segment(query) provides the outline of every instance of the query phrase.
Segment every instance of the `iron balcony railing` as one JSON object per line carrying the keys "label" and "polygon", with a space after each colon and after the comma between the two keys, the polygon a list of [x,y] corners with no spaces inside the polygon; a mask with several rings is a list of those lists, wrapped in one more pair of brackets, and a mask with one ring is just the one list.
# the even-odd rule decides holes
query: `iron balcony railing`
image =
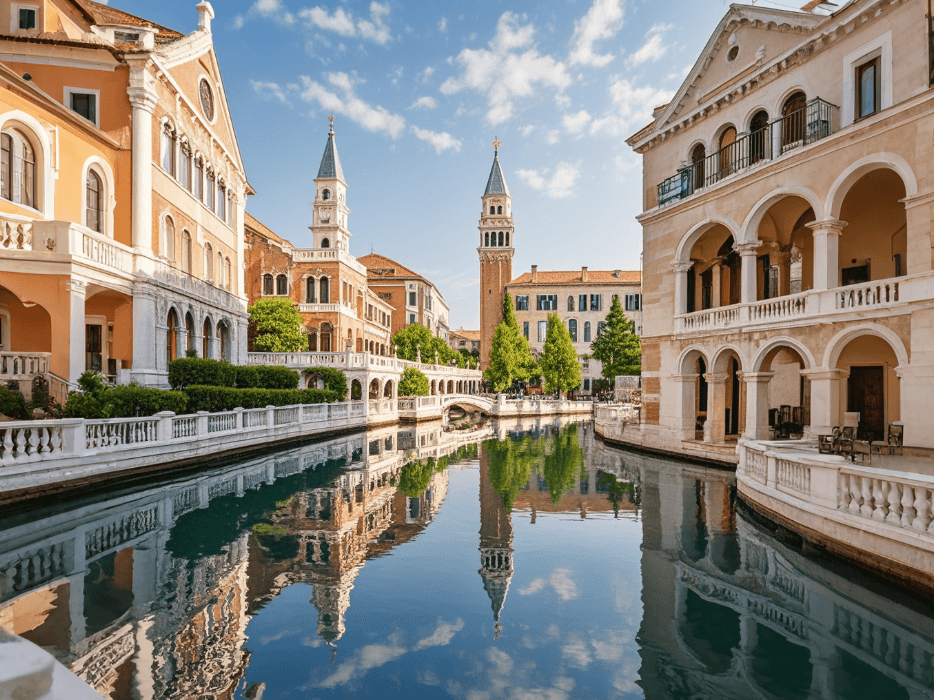
{"label": "iron balcony railing", "polygon": [[677,174],[665,180],[657,186],[658,202],[659,206],[687,197],[702,188],[710,186],[759,162],[774,159],[791,150],[813,143],[830,135],[833,130],[837,107],[818,97],[807,103],[805,107],[773,121],[753,132],[740,135],[733,143],[680,169]]}

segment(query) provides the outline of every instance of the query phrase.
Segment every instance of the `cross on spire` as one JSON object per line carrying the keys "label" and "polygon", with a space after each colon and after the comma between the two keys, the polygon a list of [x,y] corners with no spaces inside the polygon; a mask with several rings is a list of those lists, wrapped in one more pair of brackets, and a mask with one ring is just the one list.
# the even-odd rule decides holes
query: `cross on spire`
{"label": "cross on spire", "polygon": [[333,127],[334,117],[333,112],[332,114],[328,116],[328,118],[330,125],[329,134],[333,136]]}
{"label": "cross on spire", "polygon": [[494,135],[494,140],[492,144],[494,147],[496,153],[498,153],[498,148],[502,145],[500,141],[498,140],[498,136]]}

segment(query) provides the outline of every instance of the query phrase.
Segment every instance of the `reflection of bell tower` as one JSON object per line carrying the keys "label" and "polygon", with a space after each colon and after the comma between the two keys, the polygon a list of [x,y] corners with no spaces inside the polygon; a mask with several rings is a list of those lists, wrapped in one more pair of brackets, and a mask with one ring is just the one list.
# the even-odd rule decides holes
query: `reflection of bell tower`
{"label": "reflection of bell tower", "polygon": [[494,628],[496,638],[501,631],[500,618],[513,573],[513,550],[511,546],[513,538],[511,515],[506,509],[501,497],[494,489],[490,476],[488,455],[481,448],[480,463],[480,510],[481,514],[480,537],[481,568],[478,573],[482,576],[484,588],[490,598],[494,617]]}
{"label": "reflection of bell tower", "polygon": [[512,261],[514,253],[514,228],[511,209],[511,199],[498,158],[499,140],[494,140],[494,160],[486,188],[482,198],[482,210],[479,224],[480,240],[478,251],[480,262],[480,369],[489,367],[490,349],[495,328],[502,321],[502,301],[505,287],[512,279]]}
{"label": "reflection of bell tower", "polygon": [[318,611],[318,624],[317,633],[327,644],[332,644],[341,638],[346,630],[345,623],[345,614],[350,605],[350,592],[353,587],[353,582],[358,573],[358,568],[354,567],[340,575],[336,581],[328,581],[323,578],[313,581],[313,593],[311,602]]}
{"label": "reflection of bell tower", "polygon": [[333,128],[333,115],[332,118],[328,138],[317,176],[314,181],[316,185],[314,208],[314,223],[310,228],[313,233],[313,248],[335,248],[348,251],[350,234],[347,228],[347,221],[350,211],[346,203],[346,193],[347,187],[337,149]]}

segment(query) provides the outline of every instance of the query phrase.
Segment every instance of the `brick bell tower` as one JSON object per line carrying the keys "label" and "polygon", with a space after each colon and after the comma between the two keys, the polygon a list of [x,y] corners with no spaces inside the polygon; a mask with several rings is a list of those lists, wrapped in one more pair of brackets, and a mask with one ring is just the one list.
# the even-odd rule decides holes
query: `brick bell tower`
{"label": "brick bell tower", "polygon": [[495,137],[494,143],[494,160],[485,191],[482,197],[482,211],[479,223],[480,241],[478,249],[480,267],[480,369],[486,369],[489,365],[491,343],[496,328],[502,319],[502,300],[505,287],[512,279],[512,261],[514,253],[514,228],[511,207],[511,197],[498,158],[498,149],[501,144]]}

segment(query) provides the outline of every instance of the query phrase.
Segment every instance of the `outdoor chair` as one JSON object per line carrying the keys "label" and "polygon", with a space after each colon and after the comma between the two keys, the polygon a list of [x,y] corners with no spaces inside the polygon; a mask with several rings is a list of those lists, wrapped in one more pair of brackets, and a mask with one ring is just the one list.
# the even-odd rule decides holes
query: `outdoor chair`
{"label": "outdoor chair", "polygon": [[856,428],[851,426],[846,426],[841,429],[837,442],[836,453],[850,458],[853,452],[853,447],[856,440]]}
{"label": "outdoor chair", "polygon": [[873,445],[872,441],[860,440],[854,440],[852,444],[850,456],[851,462],[856,463],[858,460],[860,464],[871,465],[871,458]]}
{"label": "outdoor chair", "polygon": [[874,451],[878,454],[883,454],[883,449],[890,455],[903,455],[903,437],[904,427],[902,423],[897,423],[893,423],[888,426],[888,436],[885,442],[878,442],[873,445]]}
{"label": "outdoor chair", "polygon": [[832,433],[828,435],[818,435],[818,448],[820,454],[835,454],[840,428],[836,426],[832,429]]}

